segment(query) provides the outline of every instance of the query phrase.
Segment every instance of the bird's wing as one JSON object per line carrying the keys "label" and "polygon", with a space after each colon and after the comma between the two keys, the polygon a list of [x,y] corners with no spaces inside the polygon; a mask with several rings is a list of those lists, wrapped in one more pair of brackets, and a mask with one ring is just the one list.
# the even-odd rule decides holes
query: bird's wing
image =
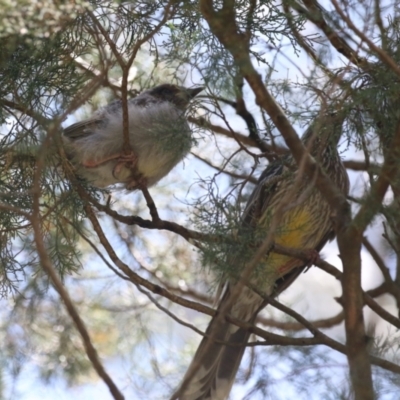
{"label": "bird's wing", "polygon": [[[107,114],[115,114],[122,113],[122,102],[120,99],[116,99],[101,109],[88,119],[78,122],[64,129],[63,134],[66,137],[70,139],[77,139],[82,138],[91,134],[98,128],[107,123]],[[160,100],[144,93],[136,97],[128,100],[128,107],[132,105],[139,108],[145,108],[151,106],[160,102]]]}
{"label": "bird's wing", "polygon": [[259,178],[257,184],[249,198],[242,217],[242,226],[249,226],[254,227],[264,211],[268,206],[273,195],[285,171],[284,163],[280,161],[268,165]]}
{"label": "bird's wing", "polygon": [[82,138],[89,135],[93,133],[95,129],[104,124],[104,116],[96,115],[91,118],[75,123],[71,125],[63,130],[63,135],[68,138],[72,140]]}

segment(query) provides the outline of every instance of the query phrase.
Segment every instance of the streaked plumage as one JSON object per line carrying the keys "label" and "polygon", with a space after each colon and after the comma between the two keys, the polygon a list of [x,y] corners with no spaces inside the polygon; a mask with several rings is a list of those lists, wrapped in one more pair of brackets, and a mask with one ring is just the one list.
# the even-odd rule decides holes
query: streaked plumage
{"label": "streaked plumage", "polygon": [[[102,161],[123,153],[123,131],[122,102],[118,99],[96,113],[90,118],[72,125],[64,130],[63,137],[66,152],[77,174],[94,186],[102,188],[119,183],[124,183],[131,189],[136,188],[138,178],[145,179],[147,187],[153,185],[170,172],[173,167],[186,156],[190,149],[193,141],[191,131],[185,117],[186,108],[192,98],[198,94],[203,88],[189,89],[174,85],[165,84],[145,91],[136,97],[128,101],[129,127],[130,144],[135,158],[135,168],[134,174],[129,166],[116,157],[106,162]],[[87,164],[94,164],[94,167],[88,167]],[[122,168],[116,168],[118,164]]]}
{"label": "streaked plumage", "polygon": [[[275,243],[291,248],[321,250],[327,241],[334,236],[330,208],[320,192],[314,187],[312,179],[303,174],[298,182],[298,168],[292,157],[288,156],[281,162],[272,164],[266,168],[250,198],[243,216],[240,237],[251,238],[251,243],[255,249],[266,236],[272,216],[285,195],[295,187],[292,201],[283,215],[274,236]],[[248,332],[221,319],[214,317],[205,334],[215,339],[204,337],[184,378],[181,390],[173,397],[182,400],[225,400],[228,396],[232,386],[249,337]],[[326,113],[318,118],[305,133],[302,140],[314,158],[319,162],[335,184],[347,195],[349,187],[347,174],[336,149],[342,132],[343,118],[338,115]],[[251,280],[258,290],[268,295],[275,296],[291,284],[306,266],[303,261],[275,253],[269,252],[261,262],[261,268],[257,267],[257,273]],[[248,287],[243,288],[238,298],[230,299],[235,283],[234,279],[230,279],[218,307],[219,311],[225,309],[227,304],[231,303],[226,312],[232,316],[253,324],[258,313],[268,303]],[[228,261],[231,265],[241,260],[238,269],[242,268],[245,261],[232,249],[233,256],[228,257]],[[236,344],[231,346],[214,343],[215,340]]]}

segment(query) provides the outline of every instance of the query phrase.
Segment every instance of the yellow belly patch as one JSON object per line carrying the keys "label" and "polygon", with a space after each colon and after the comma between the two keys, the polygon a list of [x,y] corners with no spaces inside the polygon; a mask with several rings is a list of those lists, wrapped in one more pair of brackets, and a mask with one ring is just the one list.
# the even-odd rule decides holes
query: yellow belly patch
{"label": "yellow belly patch", "polygon": [[[312,221],[310,217],[310,213],[305,208],[294,208],[285,213],[278,228],[275,233],[274,240],[277,244],[287,247],[303,249],[305,240],[309,235],[312,228]],[[266,259],[266,273],[270,278],[274,280],[287,273],[291,269],[298,266],[296,261],[291,257],[271,252]],[[303,262],[299,260],[298,264],[302,266]]]}

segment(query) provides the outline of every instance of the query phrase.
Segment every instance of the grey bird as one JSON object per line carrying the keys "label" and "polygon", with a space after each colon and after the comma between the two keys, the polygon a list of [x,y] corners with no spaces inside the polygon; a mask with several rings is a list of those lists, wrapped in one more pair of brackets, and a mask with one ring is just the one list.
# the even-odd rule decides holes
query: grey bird
{"label": "grey bird", "polygon": [[[284,160],[270,164],[262,174],[249,200],[243,215],[238,237],[239,241],[226,257],[229,271],[236,271],[225,284],[226,288],[221,298],[216,316],[212,319],[188,369],[180,388],[171,399],[190,400],[224,400],[228,397],[233,384],[250,335],[249,331],[228,322],[224,315],[228,315],[251,324],[255,323],[257,315],[269,302],[258,293],[275,297],[288,287],[308,265],[302,260],[268,251],[259,263],[250,280],[257,290],[245,285],[240,292],[236,292],[237,282],[233,276],[238,276],[246,263],[251,260],[255,252],[269,232],[271,221],[278,209],[282,199],[288,199],[278,225],[274,231],[274,242],[283,246],[310,251],[310,262],[315,257],[329,239],[334,237],[330,207],[324,197],[314,185],[314,180],[299,171],[294,159],[289,155]],[[337,146],[342,133],[343,116],[335,113],[323,112],[304,134],[302,140],[314,158],[322,167],[333,182],[344,194],[348,194],[349,184],[347,174],[337,150]]]}
{"label": "grey bird", "polygon": [[132,154],[124,154],[123,143],[123,124],[122,101],[116,100],[98,111],[90,118],[67,127],[63,132],[63,140],[66,153],[77,175],[96,187],[101,188],[116,184],[124,184],[127,189],[133,190],[143,186],[152,186],[169,173],[173,167],[185,157],[191,148],[193,141],[192,133],[186,119],[185,113],[190,101],[205,88],[202,87],[187,88],[171,84],[163,84],[145,91],[128,101],[129,129],[129,136]]}

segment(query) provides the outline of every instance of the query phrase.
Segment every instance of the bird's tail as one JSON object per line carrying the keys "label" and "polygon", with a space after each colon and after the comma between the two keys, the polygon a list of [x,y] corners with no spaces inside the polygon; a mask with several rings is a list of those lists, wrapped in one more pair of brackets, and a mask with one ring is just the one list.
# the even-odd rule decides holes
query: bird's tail
{"label": "bird's tail", "polygon": [[184,378],[180,388],[172,398],[182,400],[225,400],[228,396],[234,381],[250,335],[248,331],[230,323],[223,317],[227,314],[242,321],[253,323],[258,312],[263,304],[263,299],[247,287],[244,287],[236,301],[232,299],[232,295],[229,289],[225,292],[218,308],[219,313],[212,320],[206,331],[206,334],[197,350],[193,360]]}

